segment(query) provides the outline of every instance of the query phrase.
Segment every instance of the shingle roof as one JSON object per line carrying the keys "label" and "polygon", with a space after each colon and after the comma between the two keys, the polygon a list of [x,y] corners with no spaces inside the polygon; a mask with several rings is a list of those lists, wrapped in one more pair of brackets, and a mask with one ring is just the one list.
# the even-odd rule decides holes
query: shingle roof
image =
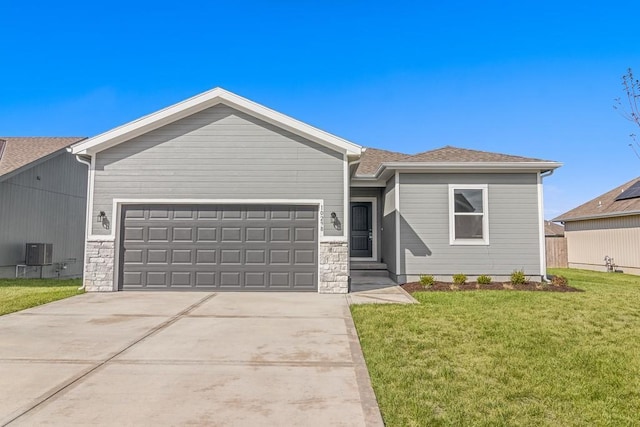
{"label": "shingle roof", "polygon": [[543,162],[548,160],[538,159],[476,150],[466,149],[450,146],[446,146],[436,149],[427,151],[413,155],[401,160],[404,162]]}
{"label": "shingle roof", "polygon": [[640,180],[640,176],[626,183],[579,206],[553,219],[553,221],[568,221],[592,218],[593,217],[601,217],[622,215],[634,212],[640,212],[640,198],[629,199],[616,201],[615,198],[632,185]]}
{"label": "shingle roof", "polygon": [[564,236],[564,228],[562,225],[549,221],[545,221],[545,236],[551,236],[549,237],[558,236]]}
{"label": "shingle roof", "polygon": [[412,162],[436,163],[441,162],[474,162],[478,163],[485,162],[549,162],[546,160],[475,150],[466,149],[450,146],[446,146],[436,149],[427,151],[412,155],[389,151],[370,148],[367,148],[361,159],[356,175],[360,176],[367,175],[373,175],[378,169],[382,163],[390,163],[397,162],[399,163]]}
{"label": "shingle roof", "polygon": [[4,175],[31,163],[37,160],[64,148],[85,138],[80,137],[0,137],[0,154],[0,176]]}
{"label": "shingle roof", "polygon": [[395,152],[371,148],[367,148],[365,152],[362,154],[361,159],[356,172],[359,175],[369,175],[374,174],[382,163],[396,161],[399,159],[407,157],[408,155],[404,153]]}

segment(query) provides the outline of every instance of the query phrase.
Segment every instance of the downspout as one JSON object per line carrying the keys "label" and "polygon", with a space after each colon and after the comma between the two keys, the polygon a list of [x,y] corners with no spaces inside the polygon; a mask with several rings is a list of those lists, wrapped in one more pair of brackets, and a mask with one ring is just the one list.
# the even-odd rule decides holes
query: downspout
{"label": "downspout", "polygon": [[542,271],[541,279],[546,282],[552,281],[547,276],[546,253],[546,241],[544,229],[545,220],[544,215],[544,209],[543,186],[542,182],[544,178],[551,176],[555,171],[552,169],[545,172],[539,172],[537,185],[538,189],[539,219],[540,260]]}
{"label": "downspout", "polygon": [[87,202],[86,213],[85,236],[85,240],[83,260],[83,264],[82,268],[83,276],[82,286],[77,290],[85,290],[84,267],[87,261],[87,246],[88,230],[91,223],[91,215],[90,217],[91,206],[89,206],[90,195],[89,194],[91,186],[91,163],[89,160],[83,159],[80,155],[76,155],[76,160],[81,163],[88,167],[87,180]]}

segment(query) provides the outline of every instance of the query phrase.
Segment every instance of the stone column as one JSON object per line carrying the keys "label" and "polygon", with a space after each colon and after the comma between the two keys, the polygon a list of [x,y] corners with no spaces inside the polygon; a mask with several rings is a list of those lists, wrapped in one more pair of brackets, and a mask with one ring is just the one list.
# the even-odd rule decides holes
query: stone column
{"label": "stone column", "polygon": [[319,293],[348,293],[349,267],[349,262],[348,243],[345,241],[322,241],[320,244],[320,256],[319,273],[320,277],[319,284]]}
{"label": "stone column", "polygon": [[84,275],[84,281],[85,289],[89,292],[104,292],[115,291],[114,282],[114,241],[88,241],[86,248]]}

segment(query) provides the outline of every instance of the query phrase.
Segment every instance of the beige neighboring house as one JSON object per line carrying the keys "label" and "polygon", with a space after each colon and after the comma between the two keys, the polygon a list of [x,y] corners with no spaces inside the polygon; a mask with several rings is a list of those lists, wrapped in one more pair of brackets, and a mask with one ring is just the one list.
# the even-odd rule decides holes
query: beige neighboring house
{"label": "beige neighboring house", "polygon": [[562,215],[552,220],[564,224],[568,247],[568,262],[570,268],[578,268],[601,271],[607,271],[607,264],[605,257],[612,258],[615,269],[631,274],[640,274],[640,176]]}

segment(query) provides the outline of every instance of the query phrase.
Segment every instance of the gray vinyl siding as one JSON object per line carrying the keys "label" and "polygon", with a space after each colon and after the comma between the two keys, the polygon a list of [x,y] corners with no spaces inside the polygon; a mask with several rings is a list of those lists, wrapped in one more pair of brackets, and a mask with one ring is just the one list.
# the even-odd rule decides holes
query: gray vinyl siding
{"label": "gray vinyl siding", "polygon": [[376,211],[377,225],[377,230],[375,230],[377,242],[377,249],[378,261],[380,261],[382,254],[383,235],[382,234],[382,207],[383,209],[381,198],[382,188],[376,187],[352,187],[350,190],[350,195],[352,198],[359,197],[372,197],[376,198],[377,212]]}
{"label": "gray vinyl siding", "polygon": [[[336,212],[339,218],[344,218],[344,160],[341,154],[224,105],[218,105],[172,123],[97,154],[95,175],[93,211],[94,217],[102,210],[111,217],[113,198],[147,199],[151,198],[166,199],[324,199],[325,236],[341,236],[344,232],[331,226],[329,213]],[[109,230],[94,222],[93,233],[99,235],[109,234]]]}
{"label": "gray vinyl siding", "polygon": [[382,252],[382,259],[387,265],[388,270],[394,278],[398,273],[396,262],[396,215],[397,215],[395,203],[395,178],[391,178],[387,183],[387,187],[383,189],[382,202]]}
{"label": "gray vinyl siding", "polygon": [[[400,258],[402,274],[411,275],[427,274],[440,275],[451,275],[457,273],[472,275],[487,274],[496,276],[509,274],[515,269],[524,269],[526,275],[537,276],[541,275],[540,256],[539,222],[536,174],[400,174],[401,245]],[[449,184],[488,184],[489,246],[478,246],[449,245]]]}
{"label": "gray vinyl siding", "polygon": [[[23,264],[25,257],[25,243],[53,243],[53,263],[67,262],[67,269],[60,272],[60,277],[78,277],[82,275],[84,244],[86,204],[87,166],[76,161],[74,156],[64,152],[0,182],[0,277],[15,277],[15,264]],[[58,277],[54,266],[45,266],[43,270],[43,277]],[[27,272],[27,277],[39,277],[39,268],[30,267]]]}

